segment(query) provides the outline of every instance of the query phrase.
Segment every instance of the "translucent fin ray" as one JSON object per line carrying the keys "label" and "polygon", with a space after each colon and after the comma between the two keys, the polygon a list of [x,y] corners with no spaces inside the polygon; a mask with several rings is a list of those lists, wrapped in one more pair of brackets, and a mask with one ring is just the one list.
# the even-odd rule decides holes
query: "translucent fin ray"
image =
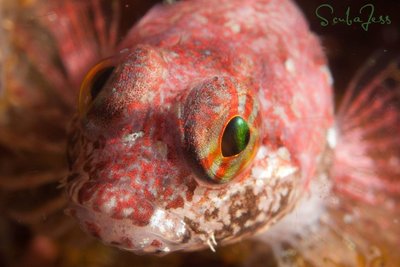
{"label": "translucent fin ray", "polygon": [[360,200],[368,202],[375,205],[382,204],[400,208],[400,56],[387,53],[381,53],[368,61],[352,82],[346,95],[343,104],[339,110],[337,119],[338,143],[335,148],[334,165],[332,173],[337,189],[355,197]]}

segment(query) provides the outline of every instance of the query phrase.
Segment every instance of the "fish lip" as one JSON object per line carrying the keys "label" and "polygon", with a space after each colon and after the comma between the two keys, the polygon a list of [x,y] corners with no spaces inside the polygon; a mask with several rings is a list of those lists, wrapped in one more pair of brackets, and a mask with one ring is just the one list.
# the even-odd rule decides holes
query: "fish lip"
{"label": "fish lip", "polygon": [[190,245],[190,241],[193,233],[190,227],[186,224],[182,218],[173,212],[156,207],[150,222],[146,225],[142,226],[134,225],[131,220],[127,218],[123,219],[115,219],[106,214],[93,210],[82,204],[70,203],[65,212],[75,218],[83,230],[106,244],[141,255],[151,254],[158,255],[164,255],[177,250],[183,250]]}

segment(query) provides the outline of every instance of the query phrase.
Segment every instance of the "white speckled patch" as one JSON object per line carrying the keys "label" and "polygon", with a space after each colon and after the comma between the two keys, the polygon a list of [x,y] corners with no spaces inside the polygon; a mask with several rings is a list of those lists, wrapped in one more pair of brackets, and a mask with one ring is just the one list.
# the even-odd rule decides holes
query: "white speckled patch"
{"label": "white speckled patch", "polygon": [[290,74],[294,74],[296,71],[296,69],[294,61],[290,58],[288,58],[285,62],[284,64],[286,69]]}

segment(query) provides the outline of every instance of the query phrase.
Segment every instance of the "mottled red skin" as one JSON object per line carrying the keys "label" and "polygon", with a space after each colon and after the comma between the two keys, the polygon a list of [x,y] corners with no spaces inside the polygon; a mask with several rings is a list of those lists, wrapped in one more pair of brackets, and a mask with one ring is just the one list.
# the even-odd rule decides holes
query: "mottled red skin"
{"label": "mottled red skin", "polygon": [[[302,15],[290,1],[264,1],[248,0],[204,1],[196,0],[156,6],[133,28],[119,47],[120,52],[115,55],[116,68],[110,80],[84,112],[76,118],[70,140],[69,157],[71,161],[71,173],[67,188],[71,201],[71,212],[89,232],[97,228],[96,233],[104,242],[141,253],[177,250],[192,250],[214,245],[214,241],[226,243],[255,233],[271,225],[293,208],[299,196],[306,191],[318,165],[318,159],[326,144],[326,131],[332,124],[332,94],[325,59],[317,39],[309,30]],[[239,178],[224,184],[213,184],[200,175],[188,150],[192,143],[185,144],[185,122],[180,111],[193,108],[185,104],[190,91],[197,86],[202,86],[215,78],[222,84],[230,82],[254,93],[254,103],[259,103],[260,124],[254,126],[260,134],[258,146],[254,150],[255,157]],[[197,107],[204,116],[191,122],[200,125],[198,129],[218,129],[227,122],[218,120],[211,114],[204,113],[204,104]],[[200,134],[196,140],[207,142]],[[232,95],[225,97],[237,103]]]}

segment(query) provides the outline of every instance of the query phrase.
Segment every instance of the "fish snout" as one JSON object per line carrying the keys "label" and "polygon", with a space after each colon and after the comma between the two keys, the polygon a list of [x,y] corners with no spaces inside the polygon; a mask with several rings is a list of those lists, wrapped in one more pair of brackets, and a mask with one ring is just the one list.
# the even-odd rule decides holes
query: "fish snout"
{"label": "fish snout", "polygon": [[151,253],[165,253],[183,248],[193,234],[191,229],[186,224],[177,209],[182,208],[190,190],[193,179],[187,169],[182,166],[182,160],[173,144],[166,139],[157,140],[150,137],[148,131],[143,130],[133,138],[121,138],[106,140],[89,153],[83,153],[72,171],[80,174],[67,182],[67,192],[71,201],[67,212],[78,221],[82,229],[107,244],[140,254]]}
{"label": "fish snout", "polygon": [[[151,203],[143,199],[135,201],[135,207],[123,208],[120,209],[120,217],[116,213],[112,214],[102,213],[78,204],[71,204],[66,212],[77,219],[82,229],[91,235],[101,240],[104,244],[115,246],[122,249],[132,251],[138,254],[144,254],[151,253],[164,254],[176,250],[181,247],[181,244],[185,243],[190,239],[191,231],[180,217],[169,211],[156,207]],[[132,217],[135,212],[137,216],[142,216],[147,222],[143,225],[138,225],[138,221]],[[109,200],[108,206],[113,205],[113,200]],[[145,213],[150,211],[151,209],[151,213]]]}

